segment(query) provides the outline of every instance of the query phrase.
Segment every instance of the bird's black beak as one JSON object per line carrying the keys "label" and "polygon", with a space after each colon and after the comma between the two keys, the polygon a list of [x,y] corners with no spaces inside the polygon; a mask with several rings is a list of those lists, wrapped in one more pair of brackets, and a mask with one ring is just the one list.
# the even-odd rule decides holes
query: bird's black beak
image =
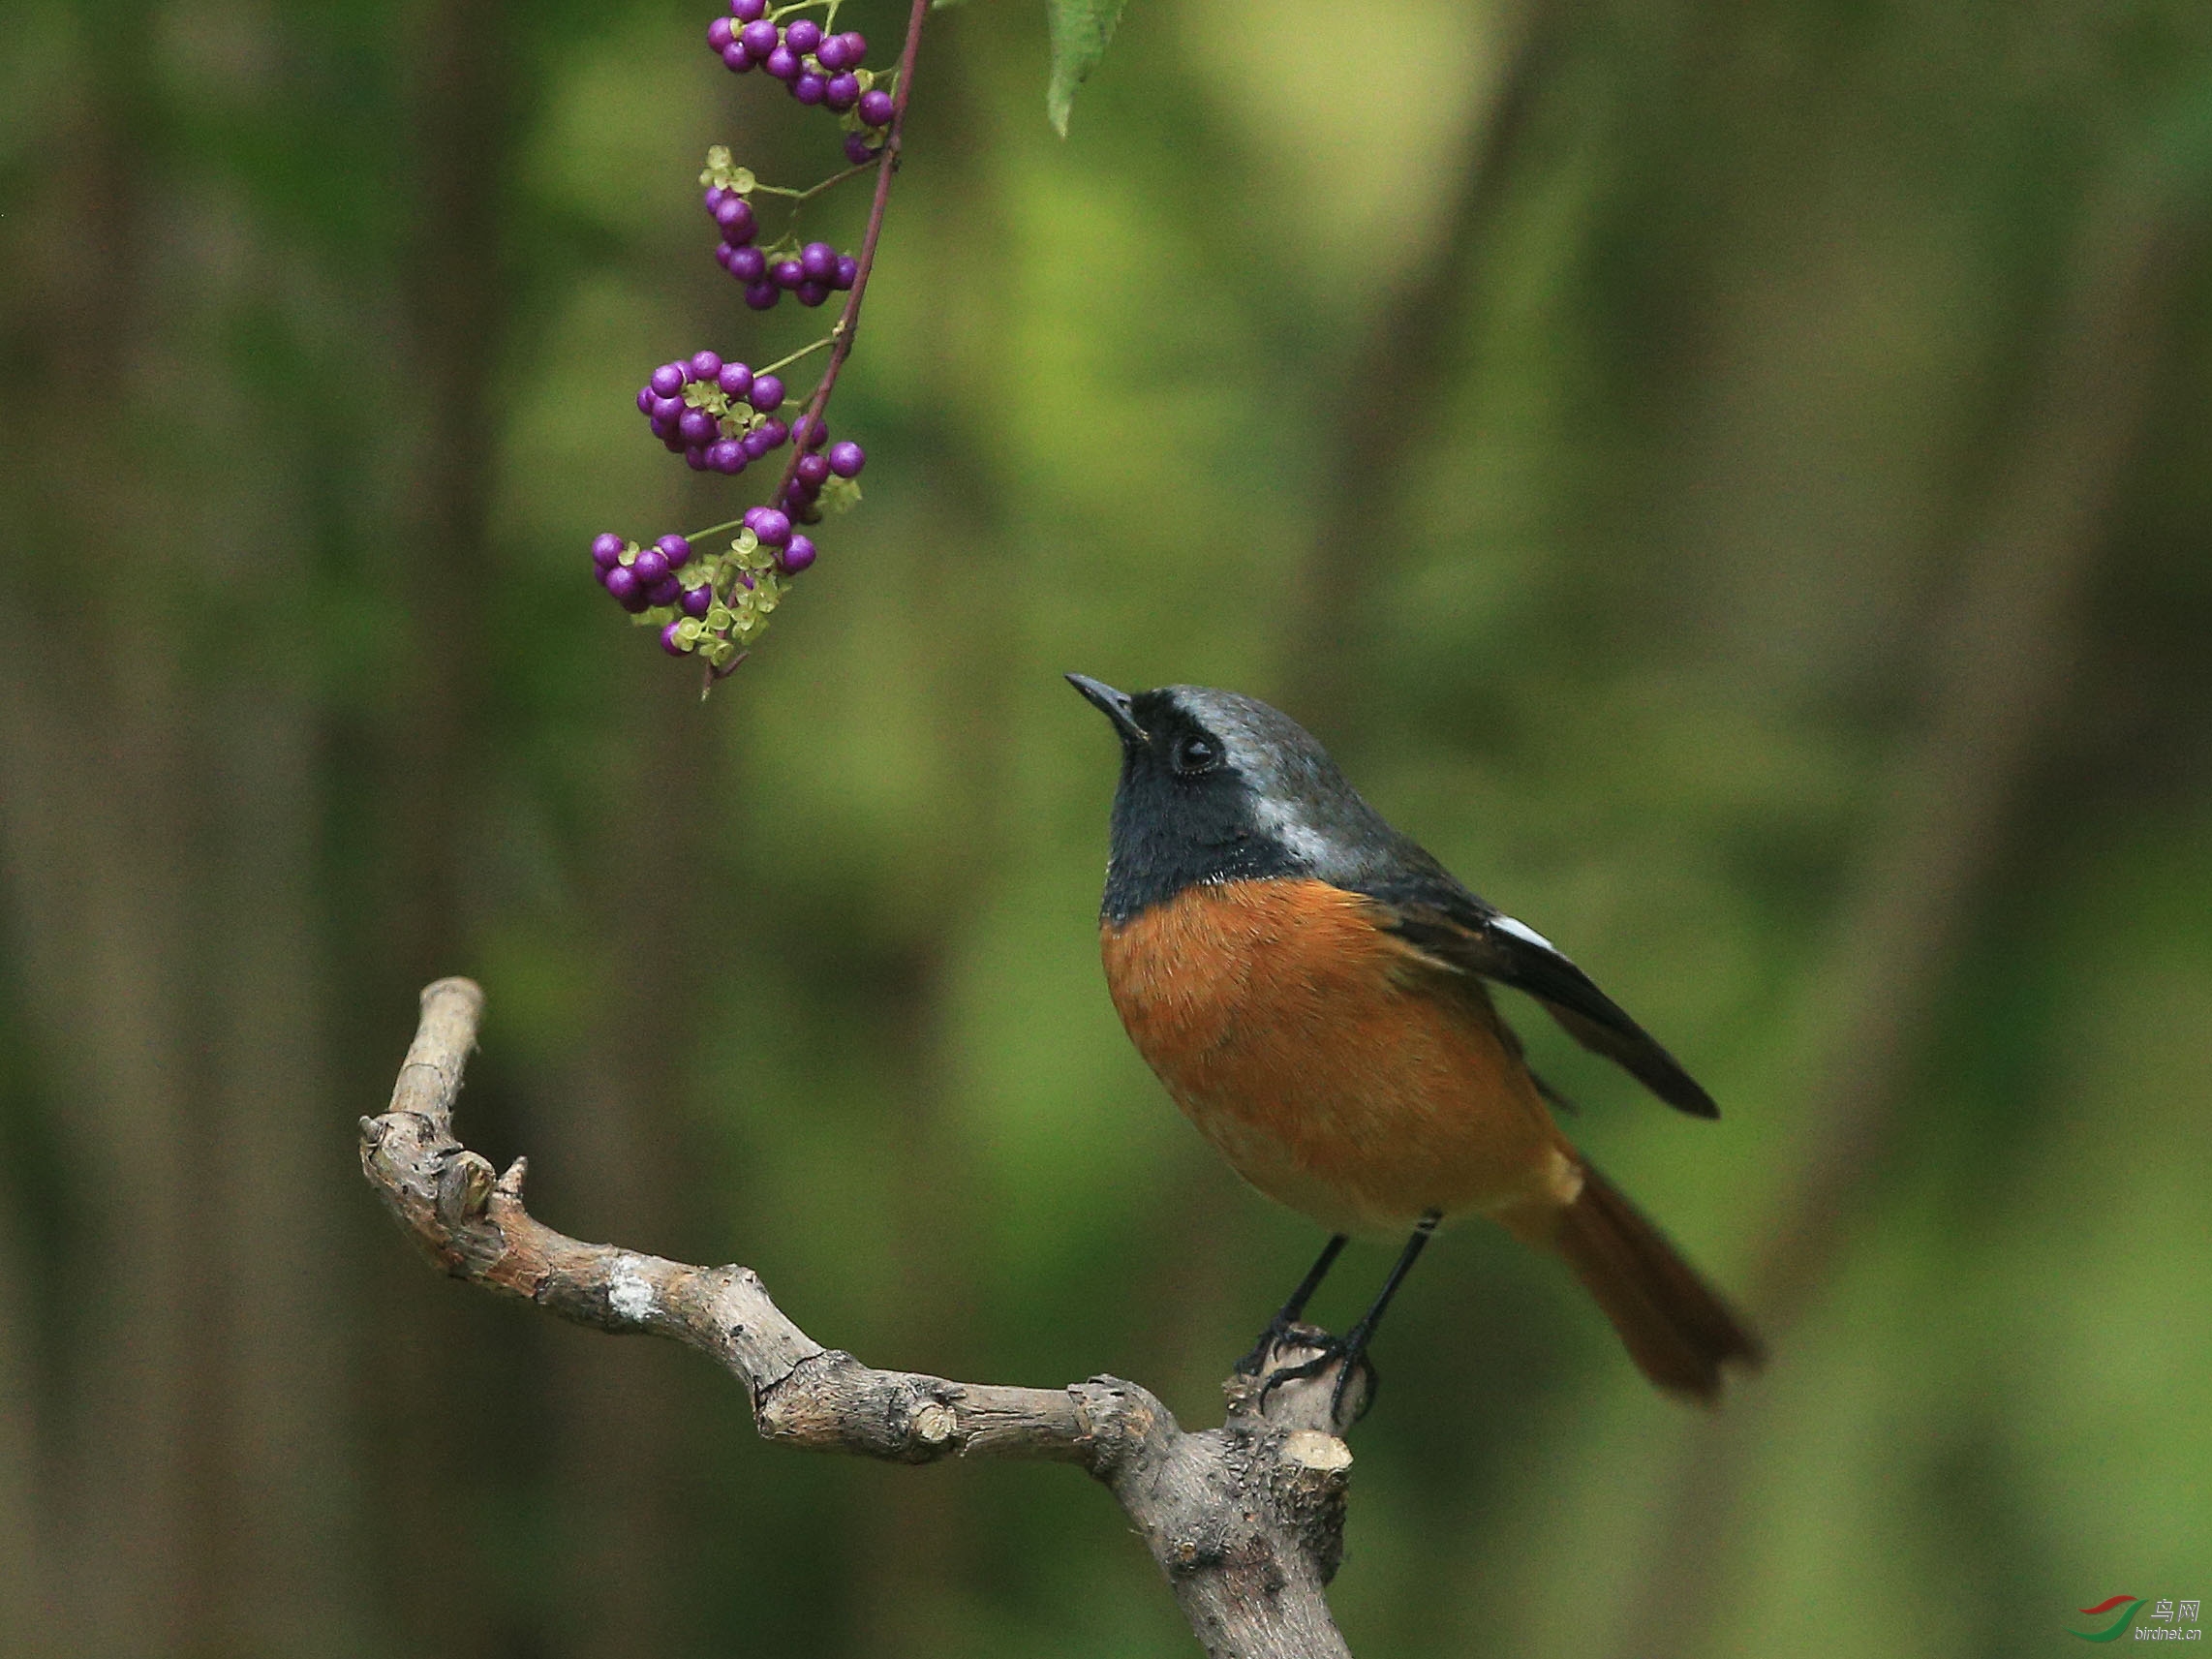
{"label": "bird's black beak", "polygon": [[1069,673],[1065,677],[1075,689],[1113,722],[1125,745],[1140,745],[1149,741],[1148,735],[1134,718],[1130,696],[1084,674]]}

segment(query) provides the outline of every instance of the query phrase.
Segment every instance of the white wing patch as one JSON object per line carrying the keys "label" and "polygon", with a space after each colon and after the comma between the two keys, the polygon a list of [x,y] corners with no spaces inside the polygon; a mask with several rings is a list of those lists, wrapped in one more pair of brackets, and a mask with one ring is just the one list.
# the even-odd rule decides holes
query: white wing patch
{"label": "white wing patch", "polygon": [[1509,916],[1500,914],[1491,918],[1491,925],[1555,954],[1561,954],[1553,943],[1534,930]]}

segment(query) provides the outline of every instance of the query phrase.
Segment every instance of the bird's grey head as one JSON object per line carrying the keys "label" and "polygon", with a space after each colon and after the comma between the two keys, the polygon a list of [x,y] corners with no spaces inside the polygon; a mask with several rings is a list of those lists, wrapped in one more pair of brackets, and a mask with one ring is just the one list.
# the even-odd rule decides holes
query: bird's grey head
{"label": "bird's grey head", "polygon": [[1180,684],[1128,695],[1078,675],[1069,681],[1116,724],[1124,754],[1115,804],[1105,909],[1117,923],[1194,883],[1288,876],[1314,877],[1348,887],[1411,847],[1358,795],[1317,741],[1287,715],[1255,698],[1216,689]]}

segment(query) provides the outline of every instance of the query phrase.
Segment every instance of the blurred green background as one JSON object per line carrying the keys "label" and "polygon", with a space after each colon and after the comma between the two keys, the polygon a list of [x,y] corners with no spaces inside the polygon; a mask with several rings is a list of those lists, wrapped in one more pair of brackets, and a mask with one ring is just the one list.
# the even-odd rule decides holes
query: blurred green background
{"label": "blurred green background", "polygon": [[[830,170],[834,123],[713,64],[703,3],[15,0],[0,54],[0,1649],[12,1655],[1132,1655],[1195,1651],[1152,1566],[1103,1492],[1058,1467],[882,1467],[762,1447],[730,1382],[670,1345],[615,1341],[441,1280],[411,1253],[356,1173],[355,1117],[382,1108],[425,979],[470,972],[491,997],[460,1131],[496,1159],[531,1154],[534,1210],[571,1234],[758,1270],[808,1330],[876,1364],[1046,1385],[1110,1369],[1152,1385],[1191,1424],[1318,1243],[1219,1168],[1129,1051],[1101,988],[1093,933],[1115,744],[1059,673],[1243,688],[1305,719],[1379,806],[1489,896],[1560,941],[1711,1085],[1723,1121],[1680,1120],[1522,1017],[1592,1152],[1770,1328],[1774,1366],[1709,1421],[1653,1396],[1558,1269],[1474,1226],[1431,1250],[1384,1334],[1336,1607],[1363,1654],[2008,1655],[2069,1651],[2097,1600],[2212,1592],[2212,13],[2191,0],[1947,4],[1138,0],[1061,143],[1043,120],[1044,22],[1032,5],[980,0],[932,20],[876,288],[834,424],[870,446],[866,507],[835,524],[757,657],[708,702],[587,580],[588,538],[705,526],[757,498],[663,455],[630,403],[652,364],[706,345],[757,362],[805,339],[813,315],[753,316],[713,263],[693,175],[715,140],[780,183]],[[1315,1311],[1342,1327],[1389,1259],[1358,1245]],[[852,0],[882,59],[901,13]],[[856,238],[857,195],[814,222]]]}

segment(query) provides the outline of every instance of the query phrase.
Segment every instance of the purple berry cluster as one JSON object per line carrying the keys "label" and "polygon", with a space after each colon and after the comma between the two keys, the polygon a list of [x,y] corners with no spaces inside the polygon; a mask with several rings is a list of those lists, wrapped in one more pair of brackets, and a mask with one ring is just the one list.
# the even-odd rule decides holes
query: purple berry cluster
{"label": "purple berry cluster", "polygon": [[760,545],[773,553],[778,568],[784,574],[795,575],[809,568],[814,561],[817,550],[810,538],[795,531],[790,516],[773,507],[755,507],[745,513],[743,522]]}
{"label": "purple berry cluster", "polygon": [[[865,450],[852,441],[830,442],[826,424],[814,415],[803,415],[793,423],[791,435],[801,452],[790,468],[790,480],[778,504],[801,523],[817,523],[822,515],[820,499],[835,479],[847,483],[856,478],[866,463]],[[857,501],[857,489],[845,491],[840,507]]]}
{"label": "purple berry cluster", "polygon": [[[708,350],[657,366],[636,393],[636,406],[656,437],[695,470],[735,476],[792,443],[770,501],[691,538],[670,534],[643,546],[608,531],[590,546],[596,580],[640,625],[656,628],[666,653],[699,658],[712,671],[709,684],[735,667],[766,628],[790,581],[816,563],[817,546],[802,529],[857,504],[865,453],[856,442],[834,442],[820,415],[784,411],[793,404],[779,369],[838,343],[855,318],[865,263],[825,241],[801,242],[789,228],[773,241],[763,239],[758,197],[785,198],[792,213],[881,154],[901,107],[889,88],[898,76],[865,68],[866,41],[857,33],[836,33],[800,14],[822,0],[798,0],[772,10],[770,0],[730,0],[730,15],[709,27],[709,44],[733,72],[762,68],[803,105],[821,105],[841,115],[853,167],[803,191],[763,184],[719,144],[708,151],[703,204],[719,230],[718,261],[742,285],[748,305],[765,312],[788,292],[812,308],[838,292],[851,293],[838,330],[760,371]],[[845,355],[833,350],[821,384],[797,402],[826,405]],[[709,538],[735,530],[724,548],[710,551]],[[879,227],[880,194],[864,254]],[[833,28],[838,0],[827,0]]]}
{"label": "purple berry cluster", "polygon": [[591,551],[598,581],[624,610],[635,616],[655,606],[678,606],[692,614],[703,614],[704,605],[693,610],[689,600],[690,593],[705,589],[688,586],[682,573],[693,558],[690,541],[681,536],[667,535],[643,549],[609,532],[594,539]]}
{"label": "purple berry cluster", "polygon": [[723,238],[716,250],[717,261],[743,286],[746,303],[754,310],[771,310],[785,292],[793,294],[803,306],[815,307],[824,303],[833,292],[849,292],[857,276],[857,261],[852,256],[840,254],[831,244],[819,241],[762,249],[744,240],[733,240],[733,228],[752,234],[751,213],[734,225],[723,218],[724,210],[733,202],[742,209],[746,205],[742,200],[724,194],[719,206],[714,200],[720,187],[710,186],[707,193],[709,209],[722,225]]}
{"label": "purple berry cluster", "polygon": [[744,527],[725,551],[696,557],[690,539],[671,534],[645,547],[610,532],[597,537],[590,548],[597,580],[623,609],[644,624],[658,627],[662,649],[672,656],[698,655],[717,670],[727,670],[765,630],[790,577],[812,566],[817,553],[811,538],[795,531],[787,514],[757,507],[745,514]]}
{"label": "purple berry cluster", "polygon": [[635,398],[655,436],[672,452],[681,453],[691,468],[734,476],[784,444],[790,429],[778,414],[786,399],[783,382],[774,374],[755,375],[744,362],[726,362],[713,351],[702,351],[688,359],[673,360],[656,368]]}
{"label": "purple berry cluster", "polygon": [[733,73],[748,73],[756,67],[785,84],[790,96],[801,105],[823,107],[845,117],[845,152],[856,166],[877,155],[894,108],[891,94],[876,84],[877,76],[863,66],[868,44],[859,32],[826,33],[820,24],[806,16],[782,25],[771,15],[767,0],[730,0],[730,16],[715,18],[707,28],[707,44]]}
{"label": "purple berry cluster", "polygon": [[771,310],[786,292],[811,308],[823,304],[833,292],[849,291],[858,277],[858,261],[823,241],[801,244],[790,233],[767,247],[756,245],[760,223],[749,197],[759,185],[750,170],[733,165],[727,147],[714,146],[699,179],[706,186],[703,203],[722,234],[714,257],[744,287],[746,303],[754,310]]}
{"label": "purple berry cluster", "polygon": [[[853,481],[866,464],[865,449],[851,440],[832,443],[826,422],[806,414],[787,425],[779,413],[787,402],[784,382],[775,373],[756,374],[747,365],[704,350],[687,358],[659,365],[636,394],[636,406],[666,449],[683,455],[691,469],[734,476],[795,438],[801,451],[776,507],[806,524],[820,521],[820,499],[833,480]],[[839,506],[848,506],[858,495],[852,490]]]}

